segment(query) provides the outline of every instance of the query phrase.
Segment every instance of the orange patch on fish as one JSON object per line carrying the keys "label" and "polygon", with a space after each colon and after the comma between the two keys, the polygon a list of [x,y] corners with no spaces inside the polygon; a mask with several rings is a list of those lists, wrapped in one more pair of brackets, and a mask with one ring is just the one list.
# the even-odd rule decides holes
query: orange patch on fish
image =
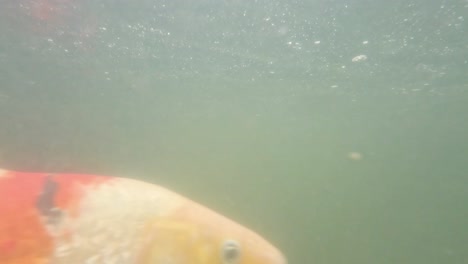
{"label": "orange patch on fish", "polygon": [[[79,200],[81,191],[78,184],[89,184],[101,180],[101,177],[93,178],[77,175],[72,175],[69,177],[57,177],[56,181],[59,187],[54,195],[49,197],[46,188],[49,180],[54,181],[55,177],[48,174],[34,173],[9,172],[3,171],[0,178],[0,193],[2,197],[0,204],[0,263],[30,263],[43,262],[42,258],[46,258],[52,255],[54,246],[50,230],[47,229],[47,222],[55,220],[46,218],[54,217],[54,210],[59,213],[61,209],[66,209],[71,215],[76,216],[78,212],[76,207]],[[41,206],[51,207],[41,209]]]}
{"label": "orange patch on fish", "polygon": [[0,263],[34,263],[37,257],[51,255],[53,248],[52,241],[44,228],[42,223],[39,218],[34,206],[36,194],[31,190],[40,189],[40,178],[35,178],[27,179],[23,177],[17,177],[11,173],[3,173],[0,179],[0,192],[2,195],[2,200],[0,203],[0,211],[1,215],[0,222]]}

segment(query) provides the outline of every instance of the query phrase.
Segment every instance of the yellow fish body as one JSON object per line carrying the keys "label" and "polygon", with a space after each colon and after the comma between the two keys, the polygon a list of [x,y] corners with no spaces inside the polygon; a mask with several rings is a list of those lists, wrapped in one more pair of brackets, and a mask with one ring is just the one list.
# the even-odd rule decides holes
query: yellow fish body
{"label": "yellow fish body", "polygon": [[68,174],[29,173],[0,170],[0,264],[91,264],[95,263],[130,264],[287,264],[286,260],[279,250],[254,232],[210,210],[205,207],[164,188],[140,181],[124,178],[90,175]]}

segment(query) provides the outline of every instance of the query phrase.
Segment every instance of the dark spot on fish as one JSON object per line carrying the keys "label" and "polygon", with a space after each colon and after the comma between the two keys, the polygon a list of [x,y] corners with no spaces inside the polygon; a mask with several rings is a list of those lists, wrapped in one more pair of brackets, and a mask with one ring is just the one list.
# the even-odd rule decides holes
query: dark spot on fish
{"label": "dark spot on fish", "polygon": [[36,202],[36,206],[40,213],[46,220],[47,224],[54,225],[58,224],[61,219],[62,215],[62,211],[55,206],[55,198],[59,187],[58,183],[54,181],[51,175],[47,176],[43,189]]}

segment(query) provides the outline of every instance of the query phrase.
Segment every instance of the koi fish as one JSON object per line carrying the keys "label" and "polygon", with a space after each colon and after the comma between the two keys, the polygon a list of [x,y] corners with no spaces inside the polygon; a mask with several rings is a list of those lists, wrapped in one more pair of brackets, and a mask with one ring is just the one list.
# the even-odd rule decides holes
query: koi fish
{"label": "koi fish", "polygon": [[94,175],[70,174],[30,173],[0,170],[0,264],[79,264],[83,263],[150,264],[288,264],[280,251],[259,235],[235,222],[191,200],[162,187],[133,179]]}

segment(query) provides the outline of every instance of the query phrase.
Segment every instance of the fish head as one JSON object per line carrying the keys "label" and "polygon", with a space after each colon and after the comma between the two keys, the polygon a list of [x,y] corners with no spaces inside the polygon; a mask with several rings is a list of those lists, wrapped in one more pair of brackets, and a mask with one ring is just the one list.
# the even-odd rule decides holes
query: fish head
{"label": "fish head", "polygon": [[285,257],[277,248],[259,235],[247,228],[194,202],[188,200],[186,204],[168,216],[156,219],[148,226],[145,240],[139,263],[149,264],[153,263],[190,264],[287,264]]}

